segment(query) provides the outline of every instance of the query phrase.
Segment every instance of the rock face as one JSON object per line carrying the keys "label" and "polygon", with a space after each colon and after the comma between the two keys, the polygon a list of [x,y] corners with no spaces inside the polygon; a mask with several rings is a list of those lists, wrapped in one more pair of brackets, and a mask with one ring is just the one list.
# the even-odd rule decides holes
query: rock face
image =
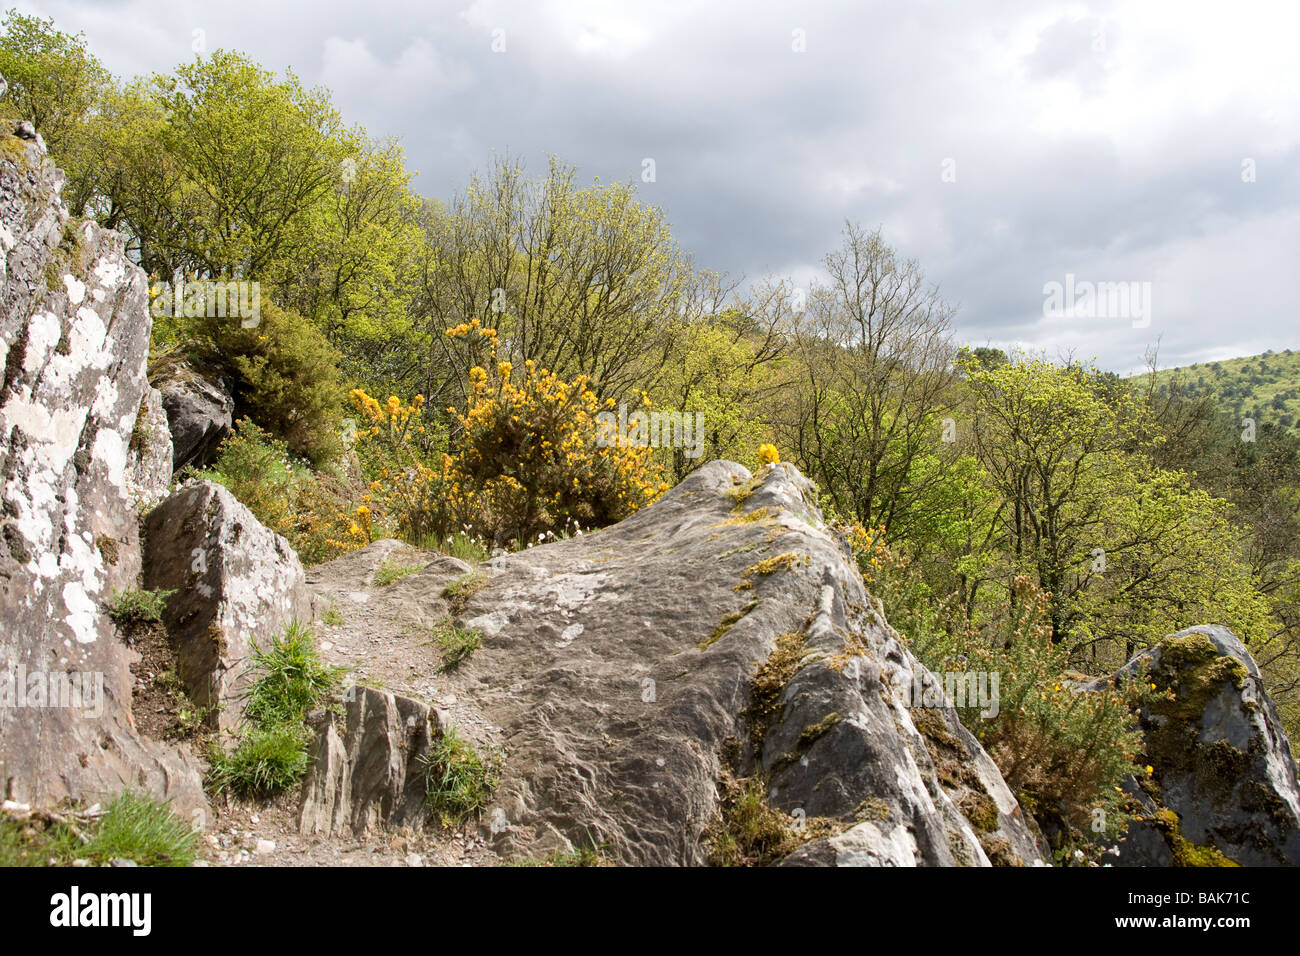
{"label": "rock face", "polygon": [[[196,766],[179,751],[139,739],[131,719],[130,653],[102,609],[115,591],[134,587],[141,562],[135,509],[128,475],[130,439],[146,389],[145,366],[150,330],[144,274],[125,257],[119,237],[92,224],[73,224],[58,197],[63,175],[50,164],[40,143],[0,136],[0,366],[0,483],[2,540],[0,544],[0,695],[10,695],[0,708],[0,796],[44,805],[66,797],[99,799],[128,785],[145,787],[194,808],[205,806]],[[63,697],[75,677],[91,696],[71,707]]]}
{"label": "rock face", "polygon": [[127,466],[127,479],[129,491],[141,506],[152,506],[167,495],[173,472],[173,450],[167,418],[162,403],[161,392],[150,387],[146,392],[133,429],[128,447]]}
{"label": "rock face", "polygon": [[1120,847],[1122,865],[1194,865],[1219,859],[1202,848],[1211,847],[1231,861],[1244,865],[1300,865],[1300,794],[1296,767],[1273,702],[1264,690],[1259,669],[1244,645],[1225,627],[1209,625],[1182,630],[1136,656],[1111,681],[1136,678],[1142,674],[1158,689],[1139,717],[1152,772],[1150,778],[1129,788],[1144,810],[1141,821],[1133,823]]}
{"label": "rock face", "polygon": [[426,790],[422,760],[430,750],[431,728],[437,721],[426,704],[382,690],[354,685],[345,692],[346,716],[341,722],[331,711],[321,711],[310,721],[316,733],[314,764],[305,784],[300,816],[300,832],[304,835],[351,835],[359,838],[381,826],[417,826],[424,823]]}
{"label": "rock face", "polygon": [[1032,864],[1042,859],[1035,837],[995,767],[949,706],[908,707],[909,691],[920,668],[864,589],[845,545],[822,524],[809,483],[789,465],[772,466],[755,479],[737,464],[719,461],[705,465],[657,503],[607,530],[497,559],[495,576],[467,605],[457,620],[483,632],[483,645],[458,670],[459,686],[485,720],[500,728],[506,756],[502,779],[487,815],[496,849],[508,857],[535,857],[597,843],[616,861],[637,864],[700,864],[708,862],[725,780],[760,780],[769,807],[804,823],[802,845],[785,856],[789,864],[888,865]]}
{"label": "rock face", "polygon": [[178,472],[187,465],[203,467],[215,460],[220,444],[230,435],[233,424],[234,402],[232,397],[219,381],[201,373],[184,361],[171,363],[153,375],[152,384],[159,389],[169,426],[173,452],[172,470]]}
{"label": "rock face", "polygon": [[253,640],[265,641],[295,618],[308,621],[312,609],[302,566],[286,540],[263,526],[225,487],[209,482],[196,482],[176,491],[150,512],[145,522],[146,548],[144,575],[145,588],[174,590],[163,617],[176,650],[179,673],[189,695],[197,706],[218,708],[214,725],[223,729],[235,726],[241,715]]}

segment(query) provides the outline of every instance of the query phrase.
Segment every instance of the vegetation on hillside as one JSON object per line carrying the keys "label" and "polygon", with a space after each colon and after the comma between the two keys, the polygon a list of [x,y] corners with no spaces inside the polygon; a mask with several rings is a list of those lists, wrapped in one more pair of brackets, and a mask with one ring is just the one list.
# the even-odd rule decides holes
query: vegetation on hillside
{"label": "vegetation on hillside", "polygon": [[1156,390],[1163,396],[1189,401],[1208,399],[1238,420],[1251,417],[1259,427],[1265,424],[1300,432],[1300,352],[1289,348],[1279,352],[1267,351],[1262,354],[1156,370],[1140,376],[1143,387],[1151,384],[1148,379],[1153,380]]}
{"label": "vegetation on hillside", "polygon": [[[225,483],[270,527],[285,534],[309,564],[388,535],[448,543],[475,556],[609,524],[645,506],[703,462],[724,456],[751,467],[786,459],[819,484],[824,512],[853,542],[865,579],[921,659],[935,669],[999,670],[1004,676],[1001,716],[962,715],[1039,819],[1077,830],[1095,810],[1113,807],[1116,783],[1137,768],[1131,715],[1118,696],[1096,695],[1084,706],[1068,687],[1072,676],[1110,673],[1141,647],[1194,623],[1221,623],[1243,637],[1262,666],[1290,733],[1300,730],[1300,366],[1290,351],[1124,380],[1087,363],[959,347],[950,330],[953,308],[883,236],[850,223],[824,263],[827,281],[804,289],[777,275],[748,287],[696,266],[674,240],[664,214],[627,183],[579,183],[577,170],[555,159],[535,177],[507,158],[495,161],[443,202],[414,194],[400,148],[345,123],[326,92],[272,74],[235,51],[216,51],[163,74],[126,81],[108,75],[80,39],[12,10],[1,25],[0,68],[12,86],[3,108],[36,119],[68,177],[72,210],[119,230],[155,285],[234,280],[260,283],[261,321],[252,327],[226,316],[167,314],[155,320],[154,346],[217,368],[235,387],[240,424],[205,477]],[[223,785],[270,789],[297,773],[300,719],[268,719],[217,767]],[[443,753],[429,766],[438,810],[454,818],[481,805],[483,788],[463,754]],[[669,423],[658,448],[628,439],[658,413]],[[448,667],[473,648],[464,639],[443,645]],[[683,427],[698,412],[707,426],[693,446]]]}

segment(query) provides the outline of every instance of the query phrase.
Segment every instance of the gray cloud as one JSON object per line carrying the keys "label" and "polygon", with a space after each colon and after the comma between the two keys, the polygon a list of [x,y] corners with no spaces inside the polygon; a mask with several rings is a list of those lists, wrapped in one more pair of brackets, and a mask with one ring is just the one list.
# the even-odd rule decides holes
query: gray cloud
{"label": "gray cloud", "polygon": [[[447,198],[494,154],[509,151],[540,171],[549,152],[604,180],[638,177],[645,157],[655,159],[658,181],[641,185],[642,197],[664,207],[679,239],[699,264],[755,277],[772,270],[808,279],[848,218],[877,226],[959,305],[958,332],[964,340],[1073,351],[1121,371],[1134,368],[1157,339],[1166,364],[1297,345],[1287,282],[1300,235],[1300,94],[1278,9],[1211,17],[1186,4],[1084,5],[1064,16],[1056,3],[975,1],[958,5],[746,2],[705,6],[591,3],[320,3],[298,6],[241,0],[217,5],[152,0],[64,1],[18,5],[87,35],[95,52],[119,75],[164,70],[189,57],[197,29],[210,47],[240,48],[275,70],[291,68],[308,84],[328,84],[348,120],[403,141],[421,193]],[[1138,329],[1119,319],[1044,319],[1042,286],[1068,273],[1096,281],[1150,281],[1154,295],[1151,327]],[[1242,161],[1256,163],[1257,182],[1242,182]],[[492,52],[493,30],[504,30],[505,52]],[[795,30],[803,30],[807,51],[794,52]],[[953,183],[940,177],[946,159],[957,172]]]}

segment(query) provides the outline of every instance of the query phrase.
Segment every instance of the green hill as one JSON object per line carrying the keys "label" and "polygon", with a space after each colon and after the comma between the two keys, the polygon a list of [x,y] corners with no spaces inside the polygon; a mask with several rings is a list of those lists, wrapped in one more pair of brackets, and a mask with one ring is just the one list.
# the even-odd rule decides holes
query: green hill
{"label": "green hill", "polygon": [[[1226,410],[1255,418],[1258,424],[1271,422],[1287,428],[1300,430],[1300,351],[1289,349],[1283,351],[1159,370],[1156,374],[1157,388],[1164,393],[1192,397],[1209,394]],[[1145,374],[1134,377],[1144,379]]]}

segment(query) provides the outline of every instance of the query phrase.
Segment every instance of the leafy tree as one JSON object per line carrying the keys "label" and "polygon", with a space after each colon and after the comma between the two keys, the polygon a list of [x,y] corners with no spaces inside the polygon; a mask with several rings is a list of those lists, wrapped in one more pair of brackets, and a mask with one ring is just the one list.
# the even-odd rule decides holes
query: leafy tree
{"label": "leafy tree", "polygon": [[70,35],[55,29],[53,20],[26,15],[11,8],[0,23],[0,71],[9,85],[0,109],[6,119],[30,119],[69,178],[63,196],[73,210],[80,210],[90,196],[96,161],[88,136],[88,127],[111,83],[110,74],[88,50],[84,34]]}
{"label": "leafy tree", "polygon": [[[664,357],[673,348],[672,331],[692,287],[690,267],[674,242],[661,210],[640,203],[631,184],[576,185],[575,170],[553,159],[545,177],[530,181],[519,166],[503,159],[472,181],[447,209],[430,207],[424,219],[430,264],[423,270],[422,321],[429,327],[430,369],[447,369],[463,400],[469,393],[468,372],[482,356],[462,351],[440,333],[471,319],[499,332],[501,355],[518,364],[528,360],[567,379],[585,374],[600,397],[622,400],[641,390],[652,390]],[[440,384],[430,382],[426,391],[435,392]]]}

